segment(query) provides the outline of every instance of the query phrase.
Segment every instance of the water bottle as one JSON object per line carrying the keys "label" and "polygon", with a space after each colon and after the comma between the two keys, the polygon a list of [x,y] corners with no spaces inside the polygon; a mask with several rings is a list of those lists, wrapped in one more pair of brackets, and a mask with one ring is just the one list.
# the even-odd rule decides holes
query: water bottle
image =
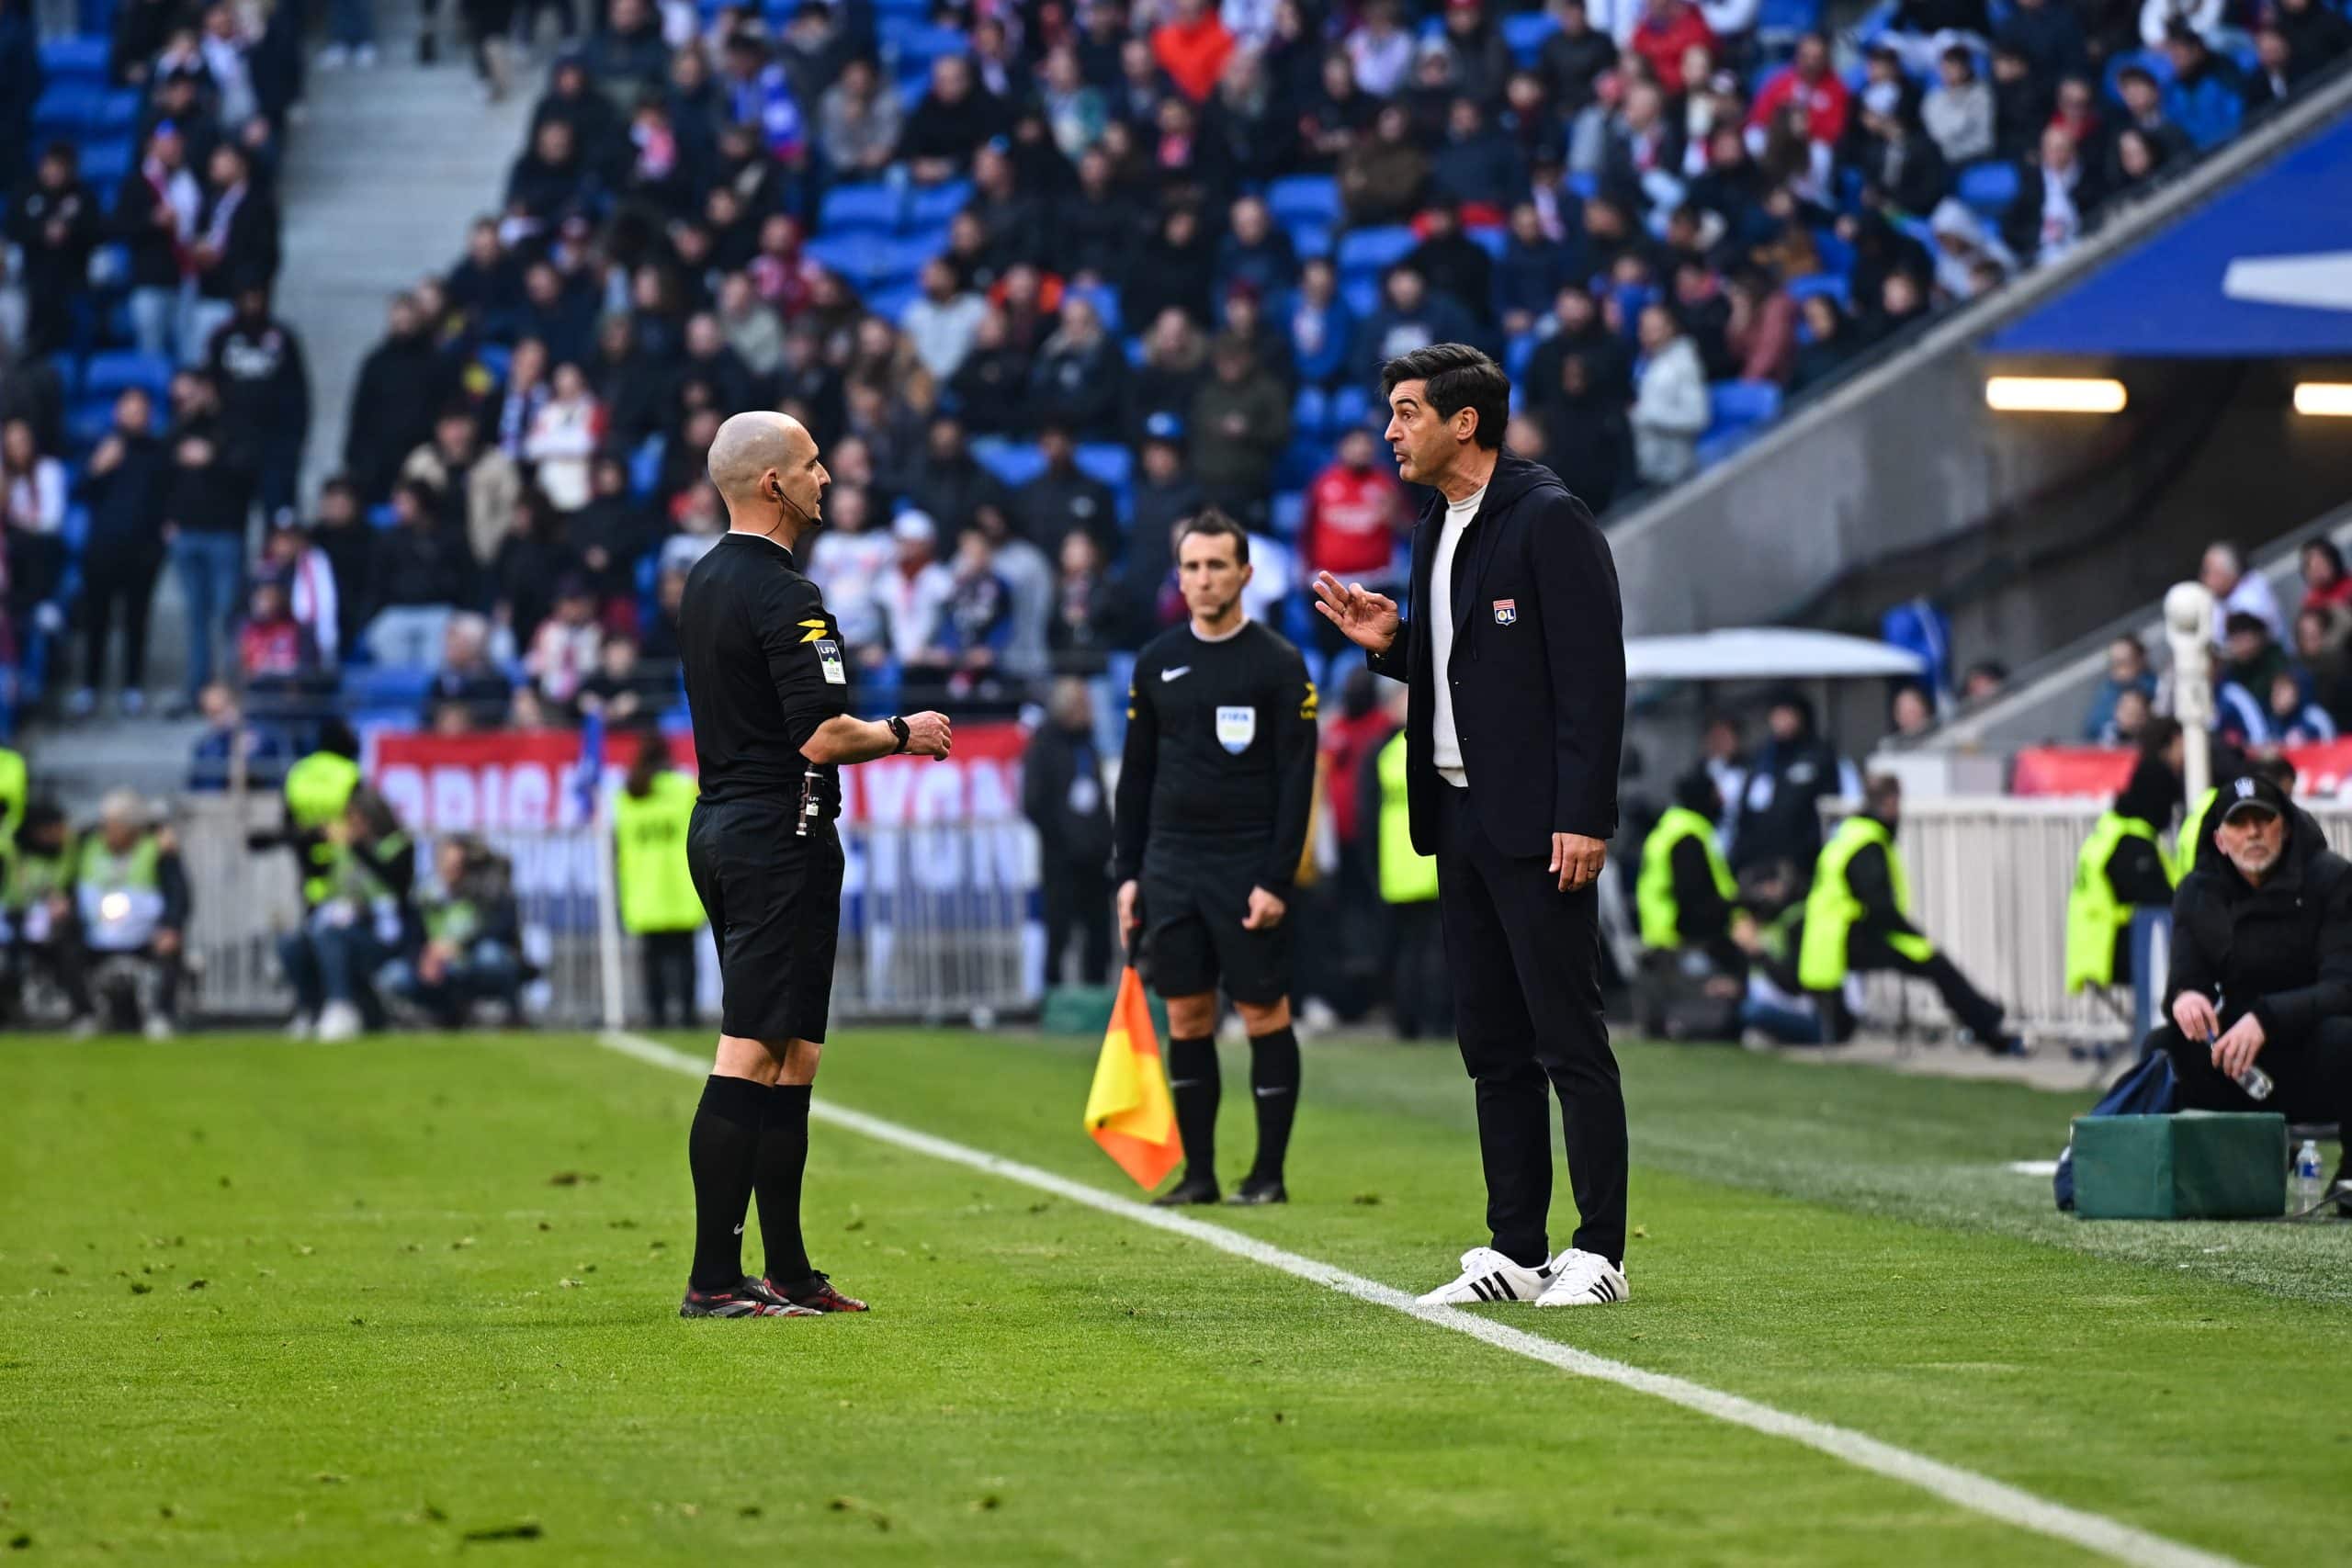
{"label": "water bottle", "polygon": [[2267,1100],[2273,1091],[2273,1081],[2267,1074],[2256,1065],[2250,1064],[2234,1080],[2250,1100],[2259,1102]]}
{"label": "water bottle", "polygon": [[2292,1212],[2299,1213],[2308,1211],[2320,1202],[2325,1190],[2320,1150],[2315,1140],[2307,1139],[2302,1142],[2294,1157],[2292,1168]]}

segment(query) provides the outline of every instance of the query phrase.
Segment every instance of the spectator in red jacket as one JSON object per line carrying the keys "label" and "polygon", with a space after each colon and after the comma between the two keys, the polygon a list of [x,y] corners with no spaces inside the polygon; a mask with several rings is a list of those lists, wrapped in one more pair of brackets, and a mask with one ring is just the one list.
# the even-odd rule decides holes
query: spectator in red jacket
{"label": "spectator in red jacket", "polygon": [[[1352,429],[1341,439],[1336,459],[1317,475],[1307,491],[1303,538],[1308,571],[1329,571],[1344,581],[1361,581],[1370,585],[1393,584],[1397,536],[1408,519],[1397,481],[1375,463],[1375,444],[1369,429]],[[1341,643],[1330,638],[1328,645],[1335,651]]]}
{"label": "spectator in red jacket", "polygon": [[1195,104],[1204,101],[1218,81],[1236,44],[1216,10],[1204,0],[1177,0],[1172,18],[1154,30],[1151,39],[1152,55],[1168,76]]}
{"label": "spectator in red jacket", "polygon": [[1695,45],[1713,55],[1716,39],[1700,9],[1687,0],[1649,0],[1643,16],[1634,30],[1628,48],[1644,58],[1659,87],[1669,96],[1679,98],[1685,91],[1684,62],[1689,51]]}
{"label": "spectator in red jacket", "polygon": [[1851,94],[1831,67],[1828,40],[1820,34],[1809,34],[1801,39],[1792,65],[1769,81],[1757,96],[1747,121],[1752,130],[1769,128],[1784,105],[1802,100],[1807,110],[1807,130],[1811,141],[1834,146],[1843,139],[1849,118]]}

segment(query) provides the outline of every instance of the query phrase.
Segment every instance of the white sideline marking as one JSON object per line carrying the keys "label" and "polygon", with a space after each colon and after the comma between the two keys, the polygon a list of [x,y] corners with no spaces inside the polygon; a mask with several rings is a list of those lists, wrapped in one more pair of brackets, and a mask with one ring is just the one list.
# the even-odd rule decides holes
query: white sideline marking
{"label": "white sideline marking", "polygon": [[[2130,1563],[2166,1568],[2243,1568],[2233,1560],[2189,1547],[2108,1518],[2051,1501],[1981,1474],[1929,1459],[1851,1430],[1795,1415],[1684,1380],[1628,1366],[1454,1307],[1423,1307],[1408,1293],[1238,1232],[1099,1190],[1059,1175],[819,1100],[811,1105],[811,1117],[919,1154],[1025,1185],[1094,1210],[1170,1233],[1581,1377],[1622,1386],[1747,1429],[1790,1440],[1865,1470],[1930,1493],[1960,1507]],[[594,1037],[605,1047],[646,1063],[696,1077],[707,1076],[708,1062],[634,1033],[606,1032]]]}
{"label": "white sideline marking", "polygon": [[2059,1163],[2054,1160],[2026,1160],[2009,1162],[2005,1166],[2007,1171],[2021,1176],[2045,1178],[2055,1177]]}

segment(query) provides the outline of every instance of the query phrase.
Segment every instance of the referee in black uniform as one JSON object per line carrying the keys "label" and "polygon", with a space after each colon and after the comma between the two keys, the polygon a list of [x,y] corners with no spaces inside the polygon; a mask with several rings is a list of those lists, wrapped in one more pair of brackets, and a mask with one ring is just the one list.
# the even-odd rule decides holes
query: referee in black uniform
{"label": "referee in black uniform", "polygon": [[1183,526],[1177,544],[1179,581],[1190,620],[1150,641],[1136,662],[1114,818],[1120,926],[1130,942],[1140,929],[1147,974],[1169,1005],[1170,1086],[1187,1163],[1182,1180],[1157,1201],[1162,1207],[1219,1201],[1213,1148],[1221,1083],[1214,1038],[1220,978],[1248,1032],[1259,1142],[1251,1168],[1229,1201],[1252,1205],[1286,1201],[1283,1165],[1301,1080],[1300,1055],[1290,1015],[1291,931],[1283,918],[1306,839],[1315,781],[1317,695],[1299,650],[1274,632],[1244,617],[1240,594],[1251,577],[1246,533],[1213,508]]}
{"label": "referee in black uniform", "polygon": [[[1501,451],[1510,387],[1502,370],[1476,348],[1444,343],[1397,357],[1383,368],[1392,417],[1385,432],[1404,479],[1436,491],[1413,536],[1409,622],[1388,598],[1321,573],[1315,584],[1321,612],[1368,653],[1374,671],[1408,682],[1407,773],[1412,842],[1438,861],[1441,913],[1465,1065],[1474,1081],[1492,1241],[1464,1255],[1460,1277],[1421,1297],[1429,1304],[1532,1300],[1548,1306],[1623,1301],[1628,1142],[1623,1097],[1600,1005],[1596,884],[1613,829],[1626,686],[1621,607],[1612,557],[1592,516],[1550,470]],[[1562,1109],[1568,1168],[1581,1222],[1566,1252],[1550,1257],[1546,1224],[1552,1188],[1548,1101],[1555,1094]]]}
{"label": "referee in black uniform", "polygon": [[[839,630],[798,557],[820,526],[826,474],[812,437],[794,418],[756,411],[729,418],[708,449],[708,473],[729,512],[729,530],[689,573],[679,617],[683,663],[700,774],[700,794],[687,833],[688,865],[718,943],[724,987],[721,1036],[690,1135],[689,1156],[697,1212],[695,1253],[682,1317],[747,1317],[866,1310],[864,1303],[838,1292],[807,1258],[799,1214],[811,1089],[826,1031],[844,859],[833,824],[840,809],[839,766],[897,753],[944,758],[953,741],[947,718],[931,712],[876,723],[847,716],[847,662]],[[741,1266],[741,1230],[755,1193],[766,1258],[763,1276],[747,1277]]]}

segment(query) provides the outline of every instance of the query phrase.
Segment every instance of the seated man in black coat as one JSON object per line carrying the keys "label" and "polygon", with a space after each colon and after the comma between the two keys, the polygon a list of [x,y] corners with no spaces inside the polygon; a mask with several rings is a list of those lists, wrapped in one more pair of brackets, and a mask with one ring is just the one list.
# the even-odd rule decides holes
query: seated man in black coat
{"label": "seated man in black coat", "polygon": [[[2352,1122],[2352,863],[2331,852],[2275,782],[2250,774],[2225,786],[2214,842],[2221,863],[2204,861],[2183,881],[2175,901],[2166,1023],[2154,1032],[2148,1049],[2165,1051],[2173,1060],[2183,1110],[2276,1111],[2293,1122]],[[2352,1213],[2352,1161],[2340,1162],[2332,1187],[2340,1207]],[[2256,1067],[2271,1080],[2271,1092],[2258,1099],[2245,1089],[2249,1069]]]}

